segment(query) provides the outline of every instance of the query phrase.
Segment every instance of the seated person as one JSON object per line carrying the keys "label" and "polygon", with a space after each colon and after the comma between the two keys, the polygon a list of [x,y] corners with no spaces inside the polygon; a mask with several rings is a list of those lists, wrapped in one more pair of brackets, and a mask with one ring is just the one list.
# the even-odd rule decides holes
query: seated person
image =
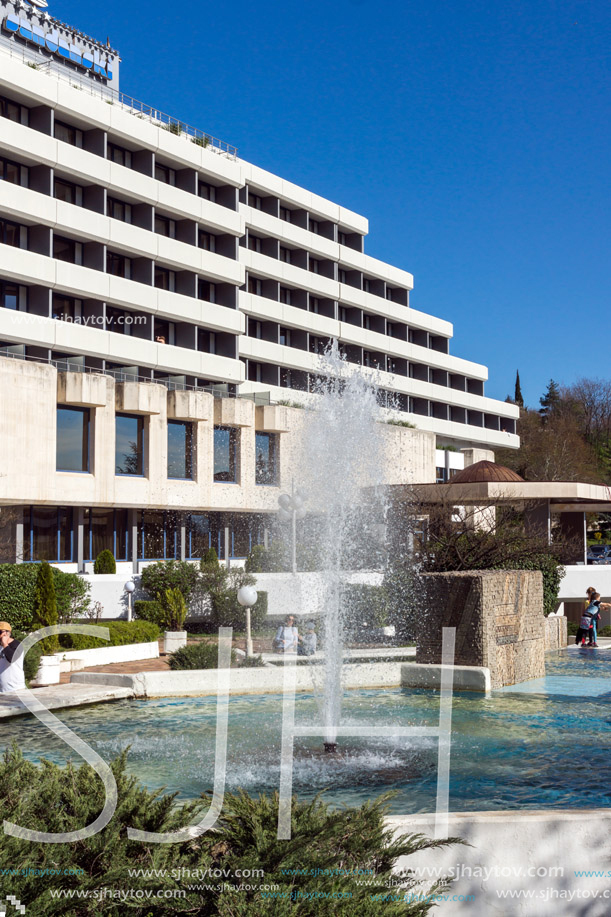
{"label": "seated person", "polygon": [[303,637],[298,637],[298,643],[297,654],[301,656],[311,656],[317,651],[317,636],[315,630],[315,624],[312,620],[306,623],[306,632]]}
{"label": "seated person", "polygon": [[273,647],[276,652],[283,653],[296,653],[298,642],[298,629],[295,625],[295,617],[292,615],[288,615],[285,620],[285,623],[278,628],[276,635],[273,641]]}

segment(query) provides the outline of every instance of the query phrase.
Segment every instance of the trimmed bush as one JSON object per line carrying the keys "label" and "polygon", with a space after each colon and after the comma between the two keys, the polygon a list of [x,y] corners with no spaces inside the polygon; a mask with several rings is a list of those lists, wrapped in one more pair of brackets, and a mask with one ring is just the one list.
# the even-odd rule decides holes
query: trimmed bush
{"label": "trimmed bush", "polygon": [[263,660],[261,654],[257,655],[249,656],[242,657],[241,667],[263,667],[265,664]]}
{"label": "trimmed bush", "polygon": [[110,621],[101,625],[108,628],[110,637],[109,641],[86,635],[76,634],[68,634],[60,636],[62,647],[65,651],[75,650],[83,650],[108,646],[129,645],[139,643],[153,642],[159,638],[160,630],[158,626],[147,621],[138,620],[130,622],[120,621]]}
{"label": "trimmed bush", "polygon": [[185,561],[170,560],[155,563],[143,569],[141,577],[141,586],[149,595],[152,599],[156,599],[168,589],[179,589],[187,602],[197,582],[198,574],[197,567]]}
{"label": "trimmed bush", "polygon": [[94,574],[116,574],[116,561],[114,555],[109,549],[105,549],[98,554],[94,564]]}
{"label": "trimmed bush", "polygon": [[154,600],[145,600],[139,599],[134,602],[134,615],[136,619],[147,621],[156,625],[160,628],[163,627],[163,610],[160,604]]}
{"label": "trimmed bush", "polygon": [[70,623],[77,618],[86,616],[90,603],[90,596],[91,584],[87,579],[75,573],[67,573],[56,568],[52,568],[56,595],[58,617],[59,623]]}
{"label": "trimmed bush", "polygon": [[[244,792],[224,794],[222,815],[215,826],[194,841],[178,844],[158,844],[129,839],[127,828],[163,834],[201,821],[211,804],[210,796],[176,805],[173,795],[150,790],[128,772],[125,752],[110,764],[117,783],[118,804],[111,821],[100,832],[77,843],[48,845],[6,835],[0,848],[0,870],[11,871],[10,890],[25,906],[27,915],[85,915],[98,913],[114,917],[166,917],[183,914],[217,917],[252,914],[261,917],[424,917],[435,909],[435,895],[448,890],[450,882],[443,877],[415,891],[419,880],[406,873],[398,895],[388,894],[394,868],[401,856],[403,869],[409,869],[411,857],[419,851],[430,850],[429,861],[435,866],[434,849],[461,842],[455,838],[439,841],[412,834],[396,837],[386,822],[389,795],[358,807],[337,809],[320,800],[291,802],[292,839],[277,841],[279,794],[251,798]],[[105,800],[103,784],[89,765],[61,767],[46,760],[39,764],[26,760],[15,745],[0,760],[0,803],[6,818],[29,829],[52,833],[73,831],[97,819]],[[249,879],[238,896],[225,882],[207,886],[192,881],[196,870],[219,870],[232,881],[236,874],[264,877]],[[117,898],[98,901],[100,887],[112,885]],[[279,887],[273,899],[264,898],[265,890],[270,884]],[[358,885],[353,878],[363,870],[368,884]],[[54,896],[60,888],[66,896],[83,895],[63,901]],[[129,908],[118,893],[126,892]],[[51,864],[52,870],[34,868]]]}
{"label": "trimmed bush", "polygon": [[[178,670],[216,669],[218,666],[218,645],[202,641],[179,649],[169,657],[169,664],[171,669]],[[235,651],[231,650],[231,663],[234,664],[236,657]]]}
{"label": "trimmed bush", "polygon": [[[36,629],[56,625],[58,622],[57,605],[54,581],[52,569],[48,562],[44,561],[38,568],[34,599],[34,624]],[[50,635],[40,642],[44,655],[50,655],[58,651],[59,641],[57,635]]]}

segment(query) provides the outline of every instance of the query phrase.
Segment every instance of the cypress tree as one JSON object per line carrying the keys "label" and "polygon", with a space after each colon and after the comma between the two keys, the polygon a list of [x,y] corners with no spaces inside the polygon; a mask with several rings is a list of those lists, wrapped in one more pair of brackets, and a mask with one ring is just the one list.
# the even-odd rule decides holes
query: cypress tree
{"label": "cypress tree", "polygon": [[514,396],[514,401],[520,408],[524,408],[524,402],[521,390],[519,371],[516,371],[515,391]]}
{"label": "cypress tree", "polygon": [[[52,569],[48,561],[43,561],[38,570],[34,600],[34,621],[37,628],[55,625],[58,623],[57,603]],[[44,639],[40,644],[45,655],[50,655],[59,651],[59,641],[57,635],[53,635]]]}

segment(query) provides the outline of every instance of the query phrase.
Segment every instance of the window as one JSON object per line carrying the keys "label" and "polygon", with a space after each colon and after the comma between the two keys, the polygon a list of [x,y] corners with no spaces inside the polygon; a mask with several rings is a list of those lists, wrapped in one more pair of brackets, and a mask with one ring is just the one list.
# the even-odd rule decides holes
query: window
{"label": "window", "polygon": [[280,302],[290,305],[291,301],[291,289],[284,287],[280,287]]}
{"label": "window", "polygon": [[262,339],[262,323],[249,317],[248,320],[248,328],[247,335],[258,339]]}
{"label": "window", "polygon": [[168,218],[161,216],[155,215],[154,231],[158,234],[168,237],[174,238],[175,234],[175,222]]}
{"label": "window", "polygon": [[319,313],[320,307],[320,302],[319,298],[315,297],[310,297],[309,303],[310,305],[310,311],[315,313]]}
{"label": "window", "polygon": [[198,351],[212,354],[216,354],[216,335],[215,333],[202,328],[197,328],[197,347]]}
{"label": "window", "polygon": [[17,103],[11,101],[7,99],[0,97],[0,116],[4,117],[15,122],[20,123],[21,121],[21,106]]}
{"label": "window", "polygon": [[193,479],[193,424],[174,420],[168,420],[168,456],[167,477],[175,479]]}
{"label": "window", "polygon": [[344,245],[345,246],[347,241],[346,239],[346,235],[345,233],[340,231],[338,234],[338,241],[340,245]]}
{"label": "window", "polygon": [[393,297],[393,289],[387,286],[385,292],[385,296],[387,300],[392,301]]}
{"label": "window", "polygon": [[34,561],[46,560],[52,562],[73,561],[72,547],[73,513],[72,508],[64,507],[32,506],[29,512],[26,511],[24,522],[24,559]]}
{"label": "window", "polygon": [[76,128],[56,120],[54,124],[54,138],[80,148],[82,145],[82,132]]}
{"label": "window", "polygon": [[131,205],[122,201],[108,197],[107,212],[109,217],[128,223],[131,223],[132,209]]}
{"label": "window", "polygon": [[174,290],[174,272],[160,267],[155,266],[154,275],[154,286],[159,289],[170,291]]}
{"label": "window", "polygon": [[248,238],[248,249],[257,252],[261,253],[261,238],[253,235],[249,231]]}
{"label": "window", "polygon": [[319,261],[311,257],[310,256],[309,263],[309,269],[310,271],[318,274],[320,265],[319,266]]}
{"label": "window", "polygon": [[3,220],[0,219],[0,243],[15,247],[20,247],[21,241],[21,227],[18,225],[9,221]]}
{"label": "window", "polygon": [[131,264],[130,259],[113,252],[107,252],[106,263],[106,272],[112,275],[129,279],[131,274]]}
{"label": "window", "polygon": [[53,257],[57,259],[75,264],[77,261],[77,243],[69,239],[53,235]]}
{"label": "window", "polygon": [[156,343],[173,345],[175,342],[175,324],[176,323],[156,318],[154,320],[154,339]]}
{"label": "window", "polygon": [[262,284],[260,279],[254,277],[248,276],[248,292],[255,295],[262,295]]}
{"label": "window", "polygon": [[123,310],[107,305],[106,308],[106,330],[123,334],[126,332],[126,314]]}
{"label": "window", "polygon": [[136,415],[116,414],[115,423],[115,474],[120,475],[127,475],[142,476],[144,463],[144,418]]}
{"label": "window", "polygon": [[117,560],[128,560],[128,511],[124,509],[109,510],[98,508],[84,510],[85,540],[84,553],[85,559],[94,560],[103,549],[111,550]]}
{"label": "window", "polygon": [[155,178],[159,181],[167,184],[174,185],[175,183],[175,171],[171,168],[155,162]]}
{"label": "window", "polygon": [[198,232],[198,244],[199,248],[208,251],[215,251],[214,236],[210,233],[200,229]]}
{"label": "window", "polygon": [[215,293],[216,289],[215,284],[209,282],[198,278],[198,299],[210,302],[215,302]]}
{"label": "window", "polygon": [[275,486],[278,484],[277,475],[277,435],[272,433],[256,432],[255,437],[255,452],[256,456],[255,475],[255,480],[257,485]]}
{"label": "window", "polygon": [[0,282],[0,306],[12,310],[17,310],[19,303],[19,288],[16,284]]}
{"label": "window", "polygon": [[363,291],[369,293],[370,291],[370,281],[368,278],[364,278],[363,281]]}
{"label": "window", "polygon": [[52,301],[52,317],[57,320],[73,322],[77,313],[76,303],[73,298],[61,296],[57,294],[53,294]]}
{"label": "window", "polygon": [[248,197],[248,206],[255,209],[262,210],[262,198],[259,196],[249,192]]}
{"label": "window", "polygon": [[198,195],[202,198],[214,202],[216,197],[215,191],[216,191],[215,187],[200,180],[198,183]]}
{"label": "window", "polygon": [[338,275],[338,279],[339,283],[346,284],[346,271],[342,269],[339,269]]}
{"label": "window", "polygon": [[130,168],[132,167],[132,152],[113,143],[108,143],[107,158],[111,161],[120,165]]}
{"label": "window", "polygon": [[17,185],[21,184],[22,167],[18,164],[6,159],[0,159],[0,179]]}
{"label": "window", "polygon": [[89,409],[83,408],[60,406],[57,410],[56,471],[75,472],[89,472],[89,437],[90,415]]}
{"label": "window", "polygon": [[56,199],[79,206],[82,206],[82,188],[69,182],[55,178],[54,185],[54,195]]}
{"label": "window", "polygon": [[339,321],[342,322],[346,323],[347,321],[347,311],[346,307],[340,306],[339,309]]}
{"label": "window", "polygon": [[285,327],[280,327],[279,332],[279,344],[285,346],[291,346],[291,330]]}
{"label": "window", "polygon": [[319,222],[316,220],[310,219],[309,223],[309,227],[311,232],[317,234],[319,234],[320,229],[319,226]]}
{"label": "window", "polygon": [[291,250],[285,247],[280,246],[279,252],[279,256],[280,260],[286,263],[291,264]]}
{"label": "window", "polygon": [[239,428],[214,426],[214,482],[237,483]]}
{"label": "window", "polygon": [[280,206],[279,213],[280,219],[290,223],[291,221],[291,212],[288,208]]}

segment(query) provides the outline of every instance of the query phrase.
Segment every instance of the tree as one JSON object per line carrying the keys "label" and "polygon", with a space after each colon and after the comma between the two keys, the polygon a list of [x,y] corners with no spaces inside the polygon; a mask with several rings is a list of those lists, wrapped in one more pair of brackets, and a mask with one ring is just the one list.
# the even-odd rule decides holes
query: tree
{"label": "tree", "polygon": [[559,386],[553,379],[550,379],[546,392],[540,399],[541,408],[539,409],[539,413],[545,421],[546,421],[559,405],[561,398]]}
{"label": "tree", "polygon": [[520,408],[524,408],[524,402],[521,390],[519,372],[517,369],[516,374],[515,388],[514,395],[514,403],[518,405]]}
{"label": "tree", "polygon": [[[34,603],[34,620],[37,628],[57,625],[58,619],[56,595],[52,569],[48,561],[43,561],[39,567],[36,584]],[[57,635],[52,635],[41,641],[44,655],[51,655],[59,651],[59,640]]]}

